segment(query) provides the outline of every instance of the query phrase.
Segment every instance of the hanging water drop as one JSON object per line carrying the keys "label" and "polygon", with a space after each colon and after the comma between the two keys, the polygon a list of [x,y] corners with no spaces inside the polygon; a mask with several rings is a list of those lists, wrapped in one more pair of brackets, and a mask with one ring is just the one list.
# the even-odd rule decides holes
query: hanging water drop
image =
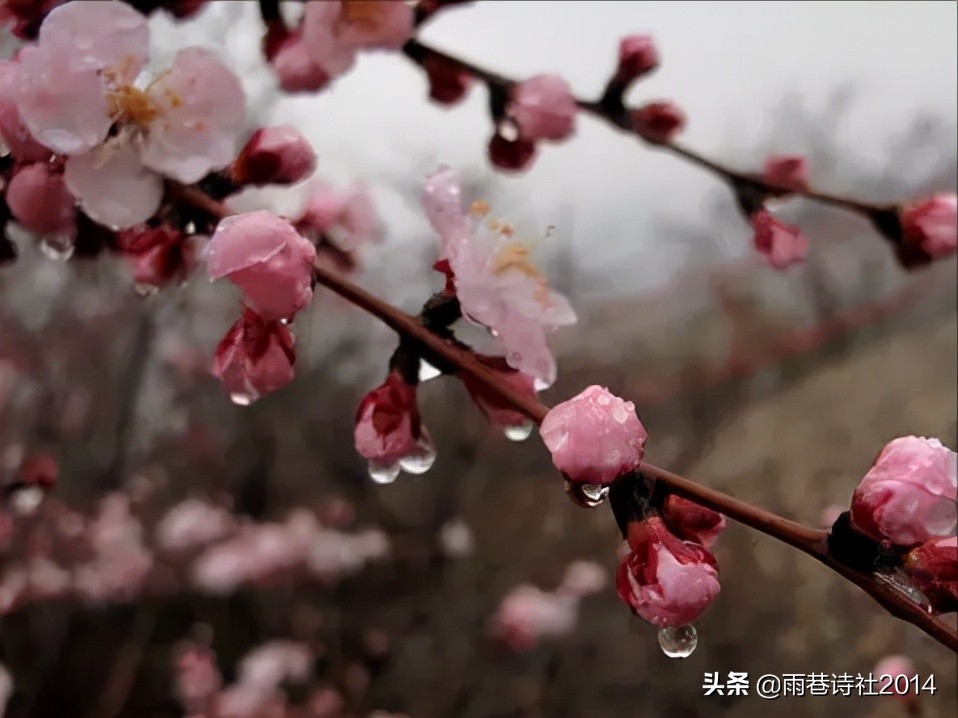
{"label": "hanging water drop", "polygon": [[570,499],[579,506],[586,508],[594,508],[602,504],[605,500],[609,491],[609,487],[604,485],[596,484],[589,484],[565,481],[564,486],[566,492]]}
{"label": "hanging water drop", "polygon": [[421,359],[420,363],[418,379],[419,379],[420,383],[428,381],[441,375],[441,371],[423,359]]}
{"label": "hanging water drop", "polygon": [[436,460],[437,454],[432,444],[424,440],[420,442],[418,451],[408,455],[399,460],[399,467],[403,470],[409,473],[418,475],[426,473],[432,466]]}
{"label": "hanging water drop", "polygon": [[534,423],[527,420],[518,425],[508,426],[503,429],[504,434],[506,438],[512,441],[519,442],[526,440],[531,434],[534,428]]}
{"label": "hanging water drop", "polygon": [[73,254],[75,248],[73,238],[68,235],[49,235],[41,237],[39,246],[42,253],[46,256],[51,259],[62,261],[68,260]]}
{"label": "hanging water drop", "polygon": [[256,398],[253,394],[244,392],[234,392],[230,394],[230,400],[235,404],[239,406],[249,406]]}
{"label": "hanging water drop", "polygon": [[392,464],[385,464],[371,460],[368,462],[368,472],[371,479],[375,482],[381,484],[388,484],[394,482],[400,473],[400,467],[398,463]]}
{"label": "hanging water drop", "polygon": [[143,298],[152,296],[158,293],[159,289],[157,285],[146,283],[140,283],[138,282],[133,284],[133,290],[136,295]]}
{"label": "hanging water drop", "polygon": [[665,655],[671,658],[686,658],[692,655],[697,645],[698,636],[696,628],[691,624],[683,626],[663,628],[658,631],[658,642]]}
{"label": "hanging water drop", "polygon": [[541,379],[537,377],[534,379],[533,386],[535,391],[541,391],[549,387],[550,384]]}

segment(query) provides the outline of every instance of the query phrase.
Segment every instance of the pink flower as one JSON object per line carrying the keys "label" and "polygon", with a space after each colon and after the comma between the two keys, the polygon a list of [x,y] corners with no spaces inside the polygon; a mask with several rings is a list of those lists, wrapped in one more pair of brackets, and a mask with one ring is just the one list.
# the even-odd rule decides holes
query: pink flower
{"label": "pink flower", "polygon": [[597,593],[605,587],[608,580],[606,568],[593,561],[583,560],[578,560],[570,563],[565,569],[562,580],[556,592],[579,598],[583,598]]}
{"label": "pink flower", "polygon": [[929,599],[934,610],[939,613],[958,612],[958,538],[951,536],[928,541],[909,551],[904,560],[904,567],[907,573]]}
{"label": "pink flower", "polygon": [[795,191],[803,191],[808,189],[809,183],[807,161],[803,155],[771,155],[765,159],[762,179],[771,184]]}
{"label": "pink flower", "polygon": [[529,651],[536,647],[541,639],[565,635],[574,629],[578,616],[578,601],[574,596],[557,593],[547,593],[532,585],[523,584],[516,587],[503,598],[493,619],[490,628],[491,635],[517,652]]}
{"label": "pink flower", "polygon": [[470,218],[462,209],[458,175],[452,169],[442,168],[427,178],[422,201],[427,216],[440,239],[439,266],[447,267],[465,319],[490,330],[503,346],[508,366],[535,377],[539,389],[551,385],[556,377],[555,360],[545,341],[545,335],[559,327],[574,323],[577,318],[567,300],[549,287],[545,277],[530,259],[530,248],[515,240],[513,228],[505,222],[486,219],[487,208],[479,203],[474,204]]}
{"label": "pink flower", "polygon": [[612,394],[605,388],[593,385],[574,397],[553,407],[542,421],[539,430],[544,443],[551,453],[554,466],[570,481],[591,484],[609,484],[623,474],[636,470],[643,458],[647,432],[635,413],[634,405]]}
{"label": "pink flower", "polygon": [[522,171],[530,167],[537,154],[537,149],[535,143],[522,137],[518,137],[514,139],[508,139],[497,131],[490,140],[487,150],[490,161],[495,167],[503,170],[517,172]]}
{"label": "pink flower", "polygon": [[236,530],[236,522],[232,514],[224,508],[196,498],[189,498],[171,507],[156,525],[155,532],[155,540],[158,548],[173,553],[191,553],[209,544],[227,537]]}
{"label": "pink flower", "polygon": [[304,136],[296,129],[288,126],[272,126],[258,129],[249,139],[232,165],[232,177],[235,183],[256,185],[275,184],[292,184],[300,181],[312,173],[316,165],[316,156],[311,146]]}
{"label": "pink flower", "polygon": [[309,304],[312,297],[312,264],[316,256],[314,246],[299,234],[289,221],[263,210],[228,216],[220,221],[208,245],[206,259],[208,273],[211,279],[227,278],[241,290],[245,304],[267,321],[291,318],[297,312]]}
{"label": "pink flower", "polygon": [[315,62],[309,48],[303,38],[302,29],[290,33],[284,26],[275,31],[276,26],[270,26],[266,40],[266,56],[279,81],[280,87],[287,92],[302,92],[320,90],[331,80],[326,70]]}
{"label": "pink flower", "polygon": [[[412,466],[412,473],[421,473],[429,468],[435,455],[428,434],[422,426],[416,398],[416,386],[405,382],[398,370],[392,370],[382,385],[369,392],[362,400],[357,410],[354,434],[355,447],[358,453],[390,476],[383,476],[383,482],[393,480],[401,467],[407,470]],[[420,471],[416,461],[421,457],[427,465]]]}
{"label": "pink flower", "polygon": [[750,219],[754,232],[754,246],[772,268],[783,269],[796,262],[803,260],[808,250],[808,240],[797,227],[784,224],[767,211],[763,209],[754,213]]}
{"label": "pink flower", "polygon": [[204,712],[207,705],[221,687],[222,681],[213,652],[206,647],[196,643],[185,643],[176,648],[174,660],[174,690],[179,701],[189,714]]}
{"label": "pink flower", "polygon": [[292,335],[287,327],[279,321],[267,322],[253,311],[244,308],[242,316],[229,330],[217,347],[212,372],[218,378],[235,403],[246,405],[262,396],[282,388],[293,379],[295,355]]}
{"label": "pink flower", "polygon": [[936,440],[910,436],[896,439],[887,444],[854,492],[851,508],[851,521],[856,529],[880,541],[906,546],[948,535],[955,531],[958,494],[958,479],[956,475],[956,454]]}
{"label": "pink flower", "polygon": [[904,205],[899,212],[905,244],[932,259],[944,257],[954,253],[958,244],[958,214],[956,210],[958,199],[954,193],[942,193],[927,199]]}
{"label": "pink flower", "polygon": [[381,234],[380,222],[367,190],[362,184],[346,192],[340,192],[318,183],[299,219],[294,220],[295,229],[316,244],[318,256],[322,259],[330,260],[334,265],[345,271],[353,270],[358,262],[356,254],[363,245],[380,240]]}
{"label": "pink flower", "polygon": [[[41,27],[38,45],[22,49],[19,59],[18,107],[22,119],[35,138],[55,152],[68,155],[64,179],[91,219],[118,229],[147,220],[159,207],[163,190],[161,175],[187,183],[196,182],[211,170],[225,166],[233,156],[235,141],[245,117],[243,92],[237,77],[207,50],[191,47],[178,52],[171,67],[143,90],[132,83],[147,61],[148,31],[144,17],[121,2],[87,2],[62,5],[49,14]],[[119,131],[107,138],[114,125]]]}
{"label": "pink flower", "polygon": [[563,140],[573,133],[577,107],[575,99],[567,82],[559,76],[544,74],[528,79],[512,88],[510,101],[506,108],[506,112],[516,123],[521,138],[534,142],[542,139],[556,141]]}
{"label": "pink flower", "polygon": [[648,35],[637,34],[624,37],[620,40],[618,66],[616,72],[616,79],[622,83],[628,83],[649,73],[658,67],[660,60],[657,48],[652,37]]}
{"label": "pink flower", "polygon": [[5,144],[14,158],[22,162],[46,161],[52,152],[36,140],[23,122],[17,107],[17,95],[19,83],[18,72],[18,64],[14,60],[1,59],[0,64],[0,143]]}
{"label": "pink flower", "polygon": [[133,272],[134,281],[139,285],[151,287],[161,287],[173,281],[181,282],[185,280],[195,264],[195,252],[193,244],[181,230],[169,224],[162,224],[155,226],[141,224],[121,231],[116,234],[117,247],[127,260]]}
{"label": "pink flower", "polygon": [[670,533],[660,518],[652,516],[642,521],[629,523],[628,538],[629,552],[619,565],[616,581],[618,595],[636,614],[659,628],[684,626],[696,620],[709,606],[720,591],[717,567],[713,556],[702,546],[693,542],[683,542]]}
{"label": "pink flower", "polygon": [[[476,404],[492,423],[500,427],[513,427],[525,425],[530,421],[526,415],[515,410],[510,403],[504,401],[471,375],[463,374],[461,378],[465,387]],[[506,386],[517,393],[534,398],[536,395],[534,378],[527,374],[510,368],[502,357],[493,357],[477,354],[476,358],[495,375],[499,383]]]}
{"label": "pink flower", "polygon": [[67,188],[62,174],[55,171],[48,163],[38,162],[19,168],[14,175],[6,191],[6,201],[14,217],[28,230],[44,236],[72,237],[76,234],[75,211],[75,198]]}
{"label": "pink flower", "polygon": [[707,548],[711,547],[719,535],[726,527],[725,517],[719,513],[674,494],[669,494],[662,507],[662,519],[673,534],[684,540],[697,542]]}
{"label": "pink flower", "polygon": [[648,142],[659,144],[668,143],[680,132],[684,129],[687,120],[684,111],[675,103],[671,101],[654,101],[646,104],[629,112],[633,130]]}

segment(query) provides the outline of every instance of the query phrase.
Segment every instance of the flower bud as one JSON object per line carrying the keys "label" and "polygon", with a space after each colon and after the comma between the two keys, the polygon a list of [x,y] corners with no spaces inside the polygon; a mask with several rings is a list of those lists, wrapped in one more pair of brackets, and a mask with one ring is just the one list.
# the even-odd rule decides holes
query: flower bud
{"label": "flower bud", "polygon": [[390,371],[383,384],[369,392],[362,400],[357,410],[354,439],[357,452],[365,458],[382,467],[390,467],[409,457],[420,455],[425,451],[431,450],[428,435],[422,426],[417,401],[417,387],[405,381],[399,371],[394,369]]}
{"label": "flower bud", "polygon": [[423,60],[422,65],[427,74],[430,98],[441,104],[450,105],[457,103],[465,96],[471,83],[471,77],[466,73],[443,58],[431,55],[427,55]]}
{"label": "flower bud", "polygon": [[308,141],[298,130],[288,126],[263,127],[254,132],[239,154],[232,167],[232,180],[240,185],[291,184],[298,182],[312,173],[316,165],[316,156]]}
{"label": "flower bud", "polygon": [[765,159],[762,179],[770,184],[795,191],[802,191],[807,190],[809,186],[807,160],[803,155],[772,155]]}
{"label": "flower bud", "polygon": [[854,492],[851,507],[851,520],[854,528],[878,541],[907,546],[951,534],[955,531],[958,494],[958,479],[956,475],[956,454],[936,440],[910,436],[896,439],[887,444]]}
{"label": "flower bud", "polygon": [[577,107],[575,99],[567,82],[558,75],[538,75],[520,83],[512,88],[510,100],[506,108],[506,114],[515,121],[521,138],[531,141],[544,140],[560,141],[573,134]]}
{"label": "flower bud", "polygon": [[695,542],[683,542],[669,532],[661,518],[653,516],[641,521],[631,522],[628,527],[628,540],[629,552],[620,563],[616,578],[616,586],[619,597],[638,615],[659,628],[683,626],[695,621],[710,605],[720,591],[717,566],[714,558],[708,550]]}
{"label": "flower bud", "polygon": [[669,494],[665,501],[661,512],[662,518],[670,531],[681,539],[699,543],[705,547],[710,548],[719,535],[726,527],[725,517],[719,513],[674,494]]}
{"label": "flower bud", "polygon": [[612,482],[621,475],[637,469],[644,455],[644,448],[648,434],[635,412],[634,405],[612,394],[605,388],[593,385],[574,397],[553,407],[543,420],[539,430],[544,443],[551,452],[554,465],[569,481],[593,484],[606,484]]}
{"label": "flower bud", "polygon": [[676,103],[669,101],[656,101],[644,105],[629,112],[633,130],[649,143],[664,144],[672,140],[676,134],[683,130],[686,124],[686,116],[684,112]]}
{"label": "flower bud", "polygon": [[660,60],[657,48],[651,36],[638,34],[624,37],[620,40],[618,65],[615,78],[622,83],[626,84],[649,73],[658,67]]}
{"label": "flower bud", "polygon": [[958,612],[958,538],[951,536],[931,540],[917,546],[904,557],[904,569],[930,601],[933,609],[939,613]]}
{"label": "flower bud", "polygon": [[488,146],[488,153],[490,161],[494,166],[507,171],[521,171],[527,169],[532,163],[536,155],[536,148],[535,143],[520,137],[514,140],[509,140],[497,132],[491,139]]}
{"label": "flower bud", "polygon": [[766,210],[762,209],[752,215],[750,219],[754,232],[753,239],[755,248],[762,256],[768,265],[776,269],[783,269],[794,263],[803,260],[807,253],[808,247],[808,240],[797,227],[783,223]]}
{"label": "flower bud", "polygon": [[229,330],[217,347],[212,372],[221,382],[233,401],[240,405],[248,405],[262,396],[282,388],[293,379],[295,358],[294,341],[290,330],[279,321],[266,321],[249,308],[244,308],[242,316]]}
{"label": "flower bud", "polygon": [[117,232],[116,237],[116,246],[124,255],[132,268],[135,282],[142,285],[161,287],[172,281],[183,281],[195,265],[195,251],[192,243],[188,241],[184,232],[169,224],[162,224],[155,227],[142,224]]}
{"label": "flower bud", "polygon": [[12,214],[25,229],[46,236],[72,236],[76,234],[75,211],[76,200],[67,187],[62,174],[54,171],[48,163],[37,162],[18,169],[10,181],[5,194],[6,200]]}
{"label": "flower bud", "polygon": [[[465,387],[476,404],[492,423],[500,427],[521,426],[530,420],[526,415],[514,409],[510,403],[504,401],[496,394],[492,392],[472,375],[463,374],[461,378]],[[476,358],[495,375],[499,383],[506,386],[519,394],[533,398],[537,395],[534,387],[535,379],[529,375],[511,368],[502,357],[485,356],[477,354]]]}
{"label": "flower bud", "polygon": [[899,218],[902,228],[904,244],[907,250],[918,253],[929,259],[937,259],[954,253],[958,244],[958,213],[956,209],[958,202],[954,193],[942,193],[927,199],[904,205],[899,211]]}

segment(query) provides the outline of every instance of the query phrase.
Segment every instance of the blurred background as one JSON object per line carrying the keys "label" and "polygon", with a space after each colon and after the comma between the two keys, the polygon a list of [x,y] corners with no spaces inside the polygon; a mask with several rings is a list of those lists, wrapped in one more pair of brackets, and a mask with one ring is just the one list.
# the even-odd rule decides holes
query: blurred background
{"label": "blurred background", "polygon": [[[103,574],[84,600],[20,600],[32,575],[26,557],[42,536],[6,546],[0,562],[0,698],[11,683],[8,716],[178,716],[187,713],[173,686],[185,640],[212,650],[226,683],[235,679],[242,656],[269,641],[290,639],[310,646],[313,678],[286,686],[292,716],[363,716],[379,710],[421,718],[445,716],[500,718],[759,716],[772,709],[758,698],[702,696],[703,672],[867,674],[887,654],[905,653],[922,676],[935,673],[938,692],[914,705],[883,697],[784,698],[773,707],[784,716],[954,716],[957,658],[914,627],[895,620],[864,594],[803,555],[733,523],[716,544],[723,594],[699,622],[699,647],[686,661],[663,656],[653,628],[631,617],[611,585],[619,536],[606,506],[587,511],[570,503],[539,442],[513,443],[491,428],[455,381],[437,378],[420,388],[421,411],[439,452],[432,471],[384,486],[373,483],[352,447],[352,420],[359,398],[382,379],[395,340],[387,329],[322,290],[296,321],[297,380],[247,409],[231,404],[207,369],[217,341],[235,319],[238,296],[232,287],[196,276],[184,287],[136,297],[128,268],[113,257],[55,262],[20,234],[20,259],[0,270],[0,471],[8,482],[32,456],[52,457],[59,477],[30,520],[57,522],[60,540],[94,529],[121,559],[99,558]],[[321,179],[344,188],[363,182],[379,214],[384,241],[363,249],[357,282],[414,313],[442,282],[430,268],[437,248],[418,206],[422,177],[440,163],[461,169],[470,198],[483,198],[527,236],[550,235],[539,244],[540,263],[581,314],[579,324],[553,335],[561,378],[542,398],[552,404],[596,382],[633,401],[650,434],[649,461],[807,524],[822,525],[824,509],[843,504],[884,443],[904,434],[935,436],[954,449],[958,398],[955,259],[907,273],[864,220],[797,200],[781,211],[812,239],[808,261],[782,274],[764,268],[752,254],[750,232],[726,188],[714,178],[583,116],[572,141],[544,148],[532,170],[516,178],[493,172],[484,156],[491,127],[482,86],[451,110],[430,104],[421,71],[399,57],[370,54],[320,96],[281,97],[257,50],[261,24],[255,2],[213,2],[190,22],[152,17],[153,62],[163,68],[178,48],[198,43],[221,51],[241,76],[249,99],[250,125],[293,123],[315,144]],[[508,75],[560,72],[580,95],[598,95],[613,66],[619,36],[651,31],[664,58],[660,70],[630,91],[631,101],[672,97],[688,111],[687,144],[738,168],[757,168],[769,152],[806,154],[816,188],[879,201],[956,189],[956,5],[952,3],[479,2],[444,12],[422,31],[423,40]],[[307,512],[323,525],[322,567],[307,580],[276,576],[219,592],[171,567],[185,558],[160,549],[163,519],[177,502],[200,497],[242,519],[288,528]],[[604,569],[605,587],[554,610],[560,614],[530,643],[496,640],[495,617],[505,596],[526,583],[552,596],[571,562],[586,560]],[[233,204],[292,213],[305,199],[310,182],[294,189],[247,192]]]}

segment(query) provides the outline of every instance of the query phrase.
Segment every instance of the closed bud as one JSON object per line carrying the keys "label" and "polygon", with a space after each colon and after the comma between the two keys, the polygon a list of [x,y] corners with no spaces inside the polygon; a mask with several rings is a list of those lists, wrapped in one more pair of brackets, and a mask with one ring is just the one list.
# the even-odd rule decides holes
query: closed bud
{"label": "closed bud", "polygon": [[232,180],[238,184],[264,185],[269,184],[291,184],[304,180],[316,167],[316,156],[308,141],[298,130],[288,126],[275,126],[258,129],[250,138],[239,154],[232,167]]}
{"label": "closed bud", "polygon": [[628,83],[649,73],[658,67],[660,61],[659,54],[652,37],[648,35],[637,34],[628,36],[621,39],[619,47],[619,56],[616,79],[623,83]]}

